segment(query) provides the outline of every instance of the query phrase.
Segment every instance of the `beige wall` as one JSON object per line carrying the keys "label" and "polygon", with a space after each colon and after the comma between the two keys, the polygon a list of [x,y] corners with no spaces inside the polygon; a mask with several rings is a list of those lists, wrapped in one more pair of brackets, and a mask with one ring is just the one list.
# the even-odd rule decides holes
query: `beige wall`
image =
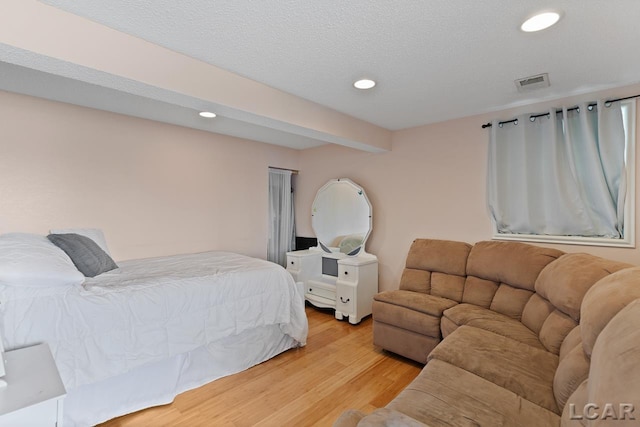
{"label": "beige wall", "polygon": [[4,92],[0,92],[0,233],[15,231],[46,233],[52,227],[98,227],[104,230],[112,253],[117,260],[216,249],[232,251],[265,258],[267,242],[267,212],[268,166],[297,168],[298,151],[250,141]]}
{"label": "beige wall", "polygon": [[[630,87],[478,116],[471,117],[395,132],[393,136],[393,147],[391,152],[379,154],[368,154],[337,146],[324,146],[301,152],[296,200],[297,228],[300,235],[313,235],[310,223],[311,206],[316,190],[331,178],[347,177],[364,187],[373,206],[374,228],[366,250],[379,257],[380,290],[396,289],[410,243],[416,237],[450,239],[472,242],[491,238],[491,227],[485,200],[486,153],[489,133],[480,126],[494,118],[505,120],[523,112],[539,112],[550,106],[571,105],[582,100],[635,95],[640,93],[640,85]],[[640,265],[640,249],[628,249],[562,245],[548,245],[572,252],[587,252]]]}
{"label": "beige wall", "polygon": [[[299,151],[269,145],[0,91],[0,116],[3,124],[0,140],[0,233],[15,231],[46,233],[50,227],[98,227],[104,229],[115,259],[124,259],[217,249],[265,257],[267,234],[267,166],[300,169],[296,182],[296,207],[298,234],[311,236],[310,211],[315,192],[330,178],[348,177],[364,187],[374,208],[374,230],[366,248],[380,259],[380,290],[396,288],[410,243],[416,237],[444,238],[472,242],[489,239],[492,234],[485,201],[486,148],[489,134],[479,126],[493,118],[508,119],[521,112],[540,111],[551,105],[568,105],[579,100],[640,94],[640,85],[631,87],[393,132],[393,151],[377,155],[334,145]],[[565,251],[582,251],[640,265],[640,249],[622,249],[559,245]]]}

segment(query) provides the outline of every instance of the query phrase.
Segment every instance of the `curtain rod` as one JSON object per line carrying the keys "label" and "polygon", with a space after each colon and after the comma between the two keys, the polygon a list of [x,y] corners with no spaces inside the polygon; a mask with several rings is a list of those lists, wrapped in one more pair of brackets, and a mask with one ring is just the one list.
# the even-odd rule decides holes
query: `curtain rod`
{"label": "curtain rod", "polygon": [[[613,102],[622,101],[635,98],[640,97],[640,94],[621,98],[619,98],[605,101],[605,106],[609,107]],[[539,117],[547,116],[551,113],[542,113],[540,114],[531,115],[530,118],[531,121],[535,121],[535,119]],[[500,125],[511,123],[518,123],[518,118],[510,120],[497,122]],[[490,122],[482,125],[482,129],[489,128],[487,127],[492,127],[492,123]],[[597,103],[588,104],[588,109],[592,110],[594,106],[597,106]],[[576,107],[568,108],[567,111],[572,111],[580,109],[577,105]],[[563,112],[561,111],[557,111],[556,114]]]}
{"label": "curtain rod", "polygon": [[275,167],[269,166],[269,169],[281,170],[285,171],[289,171],[294,175],[300,174],[298,170],[289,169],[285,168]]}

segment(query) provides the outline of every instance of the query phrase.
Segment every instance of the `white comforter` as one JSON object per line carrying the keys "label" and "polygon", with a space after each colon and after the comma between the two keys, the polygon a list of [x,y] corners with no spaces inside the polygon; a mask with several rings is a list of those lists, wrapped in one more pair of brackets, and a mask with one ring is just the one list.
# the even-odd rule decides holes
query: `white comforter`
{"label": "white comforter", "polygon": [[174,356],[259,326],[278,325],[283,332],[296,340],[301,346],[306,343],[307,327],[303,298],[289,273],[280,266],[266,261],[226,252],[208,252],[204,253],[119,262],[119,269],[86,280],[82,287],[30,288],[0,286],[1,330],[7,350],[44,341],[49,344],[56,360],[65,386],[69,389],[119,375],[141,365]]}

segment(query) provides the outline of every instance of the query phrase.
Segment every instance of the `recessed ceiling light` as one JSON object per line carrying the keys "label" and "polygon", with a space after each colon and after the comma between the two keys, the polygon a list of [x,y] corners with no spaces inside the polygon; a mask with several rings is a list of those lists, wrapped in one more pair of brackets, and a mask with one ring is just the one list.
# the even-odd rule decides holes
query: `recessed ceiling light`
{"label": "recessed ceiling light", "polygon": [[353,84],[355,88],[362,89],[369,89],[373,88],[376,84],[376,82],[370,79],[362,79],[357,81]]}
{"label": "recessed ceiling light", "polygon": [[543,12],[545,13],[540,13],[526,20],[521,26],[521,30],[525,32],[534,32],[546,29],[558,22],[560,18],[560,14],[556,12]]}
{"label": "recessed ceiling light", "polygon": [[216,116],[216,114],[212,112],[204,111],[199,113],[200,116],[206,118],[215,118]]}

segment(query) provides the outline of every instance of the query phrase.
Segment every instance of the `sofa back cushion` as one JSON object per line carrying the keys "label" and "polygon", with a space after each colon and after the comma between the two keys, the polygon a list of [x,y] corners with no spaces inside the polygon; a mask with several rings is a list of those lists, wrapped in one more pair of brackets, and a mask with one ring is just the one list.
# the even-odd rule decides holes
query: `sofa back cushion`
{"label": "sofa back cushion", "polygon": [[587,356],[591,356],[596,340],[613,317],[631,302],[640,298],[640,267],[635,267],[616,272],[601,280],[589,290],[585,296],[581,309],[581,332],[583,348]]}
{"label": "sofa back cushion", "polygon": [[412,244],[406,261],[406,265],[401,278],[399,289],[426,293],[454,300],[458,302],[462,299],[467,259],[471,247],[469,243],[442,240],[426,239],[416,239]]}
{"label": "sofa back cushion", "polygon": [[543,248],[518,242],[485,241],[476,243],[469,253],[467,264],[467,277],[462,298],[462,302],[478,305],[506,315],[520,321],[525,306],[534,293],[534,285],[537,277],[544,267],[564,253],[554,249]]}
{"label": "sofa back cushion", "polygon": [[[625,307],[636,302],[640,303],[640,268],[636,267],[622,270],[601,279],[588,290],[582,301],[581,314],[581,324],[569,332],[560,347],[559,356],[560,362],[554,378],[554,393],[558,407],[562,410],[570,396],[578,390],[580,384],[588,378],[589,390],[596,388],[603,381],[622,381],[620,377],[613,376],[610,372],[616,365],[633,363],[638,365],[638,357],[629,353],[625,356],[621,353],[604,349],[604,347],[621,348],[621,344],[612,342],[613,338],[624,340],[633,339],[631,334],[625,335],[627,327],[640,329],[640,307],[637,314],[622,315]],[[596,350],[595,346],[599,346],[601,351],[607,357],[600,362],[603,366],[610,364],[609,368],[594,371],[594,363]],[[583,401],[586,397],[586,391],[583,386],[581,397],[572,396],[570,399]],[[622,328],[614,323],[614,318],[618,324],[620,315],[628,323]],[[637,356],[640,343],[634,347]],[[584,406],[576,406],[580,412]],[[598,403],[598,401],[589,400],[589,402]],[[633,375],[631,369],[628,374]],[[640,386],[636,391],[640,392]]]}
{"label": "sofa back cushion", "polygon": [[467,275],[473,276],[499,283],[504,283],[516,288],[534,291],[535,282],[543,268],[563,254],[563,252],[558,250],[540,247],[518,242],[492,241],[483,241],[475,244],[469,255],[467,265]]}
{"label": "sofa back cushion", "polygon": [[535,284],[535,289],[538,294],[552,303],[556,309],[569,316],[576,322],[580,322],[580,307],[585,294],[597,281],[621,269],[632,267],[632,265],[615,261],[609,260],[585,253],[573,253],[564,255],[541,272]]}
{"label": "sofa back cushion", "polygon": [[[614,316],[599,334],[592,351],[588,385],[588,402],[598,405],[600,415],[604,414],[608,404],[615,413],[615,421],[613,416],[608,418],[601,416],[589,425],[595,426],[612,425],[638,425],[638,404],[640,400],[640,365],[639,361],[640,349],[640,300],[634,300]],[[630,412],[627,413],[626,421],[622,421],[625,409],[631,412],[631,404],[635,404],[635,421],[629,418]]]}
{"label": "sofa back cushion", "polygon": [[539,334],[539,339],[549,351],[558,354],[563,341],[569,332],[576,327],[580,320],[580,308],[586,293],[596,282],[612,273],[631,266],[626,264],[583,253],[564,254],[554,262],[547,265],[540,273],[535,283],[536,294],[529,300],[523,310],[522,321],[525,326]]}
{"label": "sofa back cushion", "polygon": [[[640,298],[628,302],[620,311],[606,310],[612,317],[598,334],[592,349],[588,379],[582,382],[570,397],[564,407],[561,426],[565,427],[585,425],[600,427],[605,426],[629,426],[638,424],[638,402],[640,402],[640,384],[637,380],[640,376],[640,364],[637,359],[640,352]],[[587,420],[584,413],[587,404],[590,408],[589,415],[595,419]],[[587,295],[584,304],[596,302]],[[638,286],[637,282],[632,284],[629,288]],[[582,312],[583,320],[588,317]],[[591,289],[597,289],[599,283]],[[626,286],[620,286],[620,290]],[[592,297],[596,297],[595,292]]]}
{"label": "sofa back cushion", "polygon": [[580,330],[580,326],[577,326],[569,333],[562,343],[559,354],[559,365],[555,373],[553,387],[554,394],[558,408],[562,411],[568,399],[576,390],[581,383],[588,378],[590,362],[583,350]]}

